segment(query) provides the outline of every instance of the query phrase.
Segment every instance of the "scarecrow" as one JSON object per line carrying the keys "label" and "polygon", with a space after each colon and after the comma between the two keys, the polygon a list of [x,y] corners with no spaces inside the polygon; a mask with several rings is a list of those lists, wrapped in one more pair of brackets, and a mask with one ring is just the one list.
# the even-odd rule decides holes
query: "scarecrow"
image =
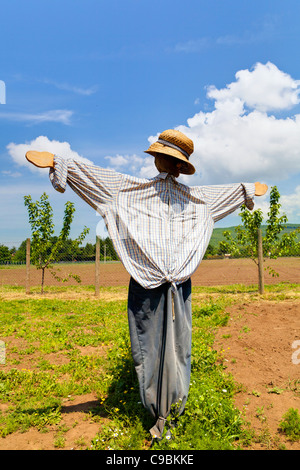
{"label": "scarecrow", "polygon": [[170,129],[161,133],[157,141],[145,151],[154,157],[158,175],[149,179],[130,176],[72,159],[65,159],[47,152],[30,151],[26,153],[27,160],[39,167],[50,167],[49,177],[56,191],[65,192],[67,184],[84,200],[104,218],[109,234],[120,259],[131,276],[128,294],[128,319],[132,354],[137,375],[142,403],[154,417],[154,425],[150,430],[153,439],[162,439],[165,421],[174,403],[179,407],[179,415],[183,413],[188,395],[190,381],[192,316],[191,301],[191,276],[199,266],[210,240],[215,222],[230,214],[244,204],[250,209],[254,208],[253,197],[265,194],[267,186],[260,183],[246,183],[210,186],[186,186],[175,179],[181,174],[193,175],[196,171],[189,159],[194,150],[193,141],[179,131]]}

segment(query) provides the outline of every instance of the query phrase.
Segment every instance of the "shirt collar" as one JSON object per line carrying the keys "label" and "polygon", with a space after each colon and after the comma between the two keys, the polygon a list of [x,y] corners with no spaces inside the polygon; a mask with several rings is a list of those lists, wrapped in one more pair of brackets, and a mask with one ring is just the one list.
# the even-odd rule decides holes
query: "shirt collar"
{"label": "shirt collar", "polygon": [[160,172],[157,176],[157,178],[164,179],[166,179],[168,175],[168,173],[166,172]]}
{"label": "shirt collar", "polygon": [[166,172],[160,172],[157,176],[157,178],[161,179],[165,179],[163,180],[167,179],[168,176],[173,179],[174,182],[177,182],[175,176],[171,175]]}

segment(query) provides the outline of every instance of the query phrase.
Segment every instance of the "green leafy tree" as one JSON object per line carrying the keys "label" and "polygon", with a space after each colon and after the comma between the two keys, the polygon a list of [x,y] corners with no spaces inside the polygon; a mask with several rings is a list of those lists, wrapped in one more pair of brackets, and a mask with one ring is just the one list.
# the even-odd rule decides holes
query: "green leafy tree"
{"label": "green leafy tree", "polygon": [[204,259],[206,259],[215,255],[217,251],[217,250],[210,242],[206,250],[204,257]]}
{"label": "green leafy tree", "polygon": [[26,240],[24,240],[19,247],[15,252],[14,257],[14,261],[17,263],[25,263],[26,259]]}
{"label": "green leafy tree", "polygon": [[[72,276],[79,283],[80,279],[77,275],[69,274],[66,278],[62,278],[57,275],[57,269],[53,270],[53,262],[60,260],[61,253],[63,249],[64,244],[68,238],[75,210],[74,204],[70,202],[66,202],[65,207],[63,225],[58,237],[54,237],[53,211],[46,193],[43,193],[39,201],[33,202],[30,195],[24,197],[24,202],[28,212],[32,235],[31,242],[31,260],[36,267],[42,271],[41,284],[41,293],[44,293],[44,278],[46,269],[50,269],[51,274],[58,280],[65,282]],[[90,230],[85,226],[82,232],[73,243],[74,248],[78,248]]]}
{"label": "green leafy tree", "polygon": [[[279,256],[287,256],[293,254],[297,249],[297,237],[299,229],[292,232],[282,234],[285,228],[288,220],[286,214],[280,215],[280,193],[275,185],[270,192],[270,204],[266,226],[265,234],[262,238],[263,244],[263,251],[264,257],[275,258]],[[243,225],[236,226],[234,235],[228,231],[223,232],[226,241],[221,241],[219,247],[222,252],[226,252],[238,257],[250,257],[257,265],[258,252],[257,231],[261,228],[263,220],[263,214],[260,209],[250,212],[243,204],[240,215]],[[274,275],[279,275],[269,267],[269,271]]]}
{"label": "green leafy tree", "polygon": [[87,261],[94,261],[95,259],[96,245],[91,243],[86,243],[85,247],[83,247],[81,255],[81,259]]}
{"label": "green leafy tree", "polygon": [[104,257],[104,244],[106,248],[106,259],[113,260],[118,260],[118,256],[113,245],[113,243],[110,237],[106,237],[105,239],[101,240],[101,259],[105,258]]}
{"label": "green leafy tree", "polygon": [[9,263],[11,260],[11,253],[10,249],[6,246],[2,244],[0,244],[0,264]]}

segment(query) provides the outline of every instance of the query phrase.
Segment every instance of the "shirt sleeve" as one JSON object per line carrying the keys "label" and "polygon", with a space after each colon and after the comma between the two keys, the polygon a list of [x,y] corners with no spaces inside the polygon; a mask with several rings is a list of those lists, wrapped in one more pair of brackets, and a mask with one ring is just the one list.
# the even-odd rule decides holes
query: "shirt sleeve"
{"label": "shirt sleeve", "polygon": [[201,186],[201,189],[205,203],[207,204],[210,210],[212,217],[215,222],[225,217],[233,212],[241,206],[245,204],[248,209],[252,210],[254,206],[255,184],[253,183],[240,183],[240,184],[205,186]]}
{"label": "shirt sleeve", "polygon": [[112,170],[99,167],[89,164],[84,163],[78,160],[68,159],[64,159],[55,155],[54,158],[54,168],[50,168],[49,177],[54,189],[60,192],[65,192],[67,184],[84,200],[92,207],[96,210],[109,203],[115,198],[118,193],[122,180],[123,175]]}

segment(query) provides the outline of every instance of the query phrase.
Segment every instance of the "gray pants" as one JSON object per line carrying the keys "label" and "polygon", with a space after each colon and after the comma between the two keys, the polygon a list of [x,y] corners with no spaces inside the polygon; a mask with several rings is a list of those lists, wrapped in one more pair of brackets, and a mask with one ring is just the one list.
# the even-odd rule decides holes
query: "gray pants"
{"label": "gray pants", "polygon": [[146,289],[139,285],[132,277],[129,284],[128,304],[128,315],[132,354],[138,378],[142,403],[156,419],[156,423],[150,431],[154,437],[161,437],[165,420],[170,412],[172,404],[180,403],[179,415],[183,412],[187,399],[190,381],[191,363],[191,283],[190,279],[178,286],[178,291],[174,295],[168,282],[154,289]]}

